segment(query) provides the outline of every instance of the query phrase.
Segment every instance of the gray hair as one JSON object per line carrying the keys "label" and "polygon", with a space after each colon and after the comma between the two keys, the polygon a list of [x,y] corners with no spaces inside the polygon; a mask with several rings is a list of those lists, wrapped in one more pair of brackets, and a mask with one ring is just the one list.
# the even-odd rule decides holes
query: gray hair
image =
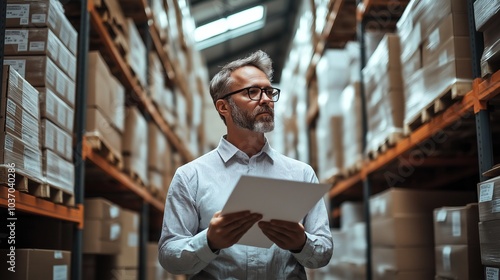
{"label": "gray hair", "polygon": [[272,81],[273,75],[272,61],[268,55],[268,54],[261,50],[255,52],[244,58],[233,61],[223,66],[221,70],[213,77],[210,83],[210,93],[214,103],[222,96],[227,93],[233,82],[231,75],[234,71],[242,67],[247,66],[254,66],[264,72],[269,80]]}

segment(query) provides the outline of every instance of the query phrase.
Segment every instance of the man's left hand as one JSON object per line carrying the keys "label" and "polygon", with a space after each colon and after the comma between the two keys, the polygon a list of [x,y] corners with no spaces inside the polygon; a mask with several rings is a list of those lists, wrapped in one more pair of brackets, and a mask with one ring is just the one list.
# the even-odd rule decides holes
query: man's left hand
{"label": "man's left hand", "polygon": [[276,220],[272,220],[270,221],[262,221],[258,222],[259,227],[265,235],[279,247],[285,250],[289,250],[293,252],[300,252],[303,248],[307,239],[303,225],[299,223],[286,221]]}

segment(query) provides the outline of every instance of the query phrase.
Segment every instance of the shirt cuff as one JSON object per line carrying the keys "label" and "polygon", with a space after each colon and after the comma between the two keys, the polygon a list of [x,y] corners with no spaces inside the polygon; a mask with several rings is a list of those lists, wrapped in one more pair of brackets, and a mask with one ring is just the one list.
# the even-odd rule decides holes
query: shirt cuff
{"label": "shirt cuff", "polygon": [[298,261],[303,260],[303,261],[307,260],[313,256],[314,252],[314,244],[312,240],[311,241],[311,237],[306,231],[306,241],[302,250],[298,253],[292,253]]}
{"label": "shirt cuff", "polygon": [[213,252],[209,246],[208,243],[207,237],[207,233],[208,229],[205,229],[196,235],[193,239],[193,247],[198,248],[196,251],[196,255],[204,262],[208,263],[210,262],[217,257],[220,250]]}

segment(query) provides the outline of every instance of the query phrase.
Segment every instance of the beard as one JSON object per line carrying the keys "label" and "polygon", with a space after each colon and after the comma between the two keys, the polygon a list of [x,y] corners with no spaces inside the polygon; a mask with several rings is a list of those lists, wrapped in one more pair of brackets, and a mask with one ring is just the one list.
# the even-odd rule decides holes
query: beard
{"label": "beard", "polygon": [[[235,124],[239,127],[250,130],[256,132],[262,133],[271,132],[274,128],[274,109],[267,105],[258,107],[252,112],[247,112],[240,109],[234,102],[231,98],[228,100],[231,110],[231,116]],[[257,115],[263,113],[268,113],[269,115],[263,117],[259,120],[256,119]]]}

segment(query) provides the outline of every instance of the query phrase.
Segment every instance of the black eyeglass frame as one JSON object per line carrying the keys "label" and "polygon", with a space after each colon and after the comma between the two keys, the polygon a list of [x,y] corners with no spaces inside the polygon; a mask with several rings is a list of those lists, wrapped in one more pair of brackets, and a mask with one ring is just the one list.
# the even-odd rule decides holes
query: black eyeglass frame
{"label": "black eyeglass frame", "polygon": [[[270,100],[272,102],[277,102],[279,99],[281,90],[277,88],[271,87],[259,88],[261,87],[255,86],[251,86],[249,87],[243,88],[226,94],[218,99],[223,99],[235,94],[239,93],[246,90],[247,92],[248,98],[253,101],[260,101],[265,90],[267,90],[271,89],[276,90],[277,99],[274,101],[271,97]],[[250,89],[252,88],[256,88],[260,89],[260,94],[258,99],[255,99],[251,98],[250,93]]]}

